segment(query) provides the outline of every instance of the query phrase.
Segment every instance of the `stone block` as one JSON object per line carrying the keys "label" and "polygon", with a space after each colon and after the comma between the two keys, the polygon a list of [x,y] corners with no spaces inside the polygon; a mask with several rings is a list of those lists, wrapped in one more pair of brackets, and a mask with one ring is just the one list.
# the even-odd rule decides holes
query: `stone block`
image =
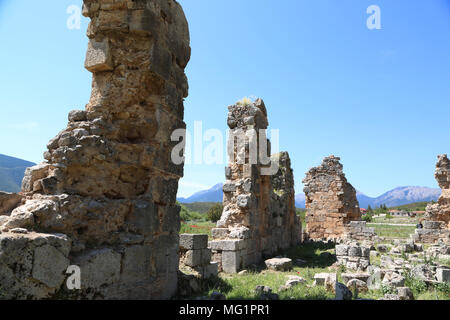
{"label": "stone block", "polygon": [[359,246],[350,246],[349,249],[348,253],[349,257],[361,257],[362,253],[361,251],[361,247]]}
{"label": "stone block", "polygon": [[245,249],[247,246],[247,241],[245,240],[217,240],[215,241],[211,241],[209,242],[209,246],[212,250],[227,251],[237,251]]}
{"label": "stone block", "polygon": [[288,258],[272,258],[274,259],[269,259],[265,261],[265,264],[268,269],[279,271],[290,271],[288,270],[292,269],[292,260]]}
{"label": "stone block", "polygon": [[227,237],[229,232],[229,229],[227,228],[214,228],[211,230],[212,238],[215,239],[222,239]]}
{"label": "stone block", "polygon": [[50,288],[59,288],[63,282],[65,278],[65,272],[69,264],[69,260],[58,250],[54,247],[49,245],[43,245],[45,246],[37,247],[34,251],[34,260],[32,273],[32,277],[37,280],[43,283]]}
{"label": "stone block", "polygon": [[85,68],[89,71],[94,73],[95,72],[108,71],[113,70],[112,60],[112,56],[108,40],[106,40],[99,42],[92,39],[89,42],[86,57],[85,64]]}
{"label": "stone block", "polygon": [[118,281],[120,277],[121,265],[121,255],[113,250],[108,248],[93,250],[84,254],[76,259],[74,264],[79,266],[81,270],[81,289],[98,288],[104,285],[111,284]]}
{"label": "stone block", "polygon": [[436,271],[436,278],[438,282],[450,282],[450,269],[448,268],[437,268]]}
{"label": "stone block", "polygon": [[183,250],[195,250],[204,249],[208,247],[208,235],[206,234],[181,234],[180,237],[180,249]]}
{"label": "stone block", "polygon": [[222,268],[223,272],[232,274],[237,273],[243,268],[242,257],[242,253],[239,251],[223,251],[222,254]]}
{"label": "stone block", "polygon": [[344,245],[336,245],[335,249],[336,251],[336,256],[346,256],[348,255],[349,247],[350,246],[346,245],[342,244]]}

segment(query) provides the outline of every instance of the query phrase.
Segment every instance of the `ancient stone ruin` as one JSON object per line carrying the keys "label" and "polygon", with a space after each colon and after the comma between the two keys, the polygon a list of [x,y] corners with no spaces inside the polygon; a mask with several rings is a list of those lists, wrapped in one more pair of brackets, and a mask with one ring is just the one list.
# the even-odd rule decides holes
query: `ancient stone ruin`
{"label": "ancient stone ruin", "polygon": [[[174,129],[186,127],[183,121],[183,99],[188,95],[188,85],[184,70],[190,58],[188,25],[180,5],[174,0],[133,1],[129,0],[84,0],[83,14],[91,19],[87,33],[89,40],[85,66],[93,75],[91,98],[85,110],[70,112],[68,126],[49,142],[43,163],[27,170],[22,187],[26,202],[1,219],[0,248],[0,291],[5,299],[75,298],[104,299],[151,299],[171,297],[176,292],[179,258],[179,208],[176,204],[178,181],[183,174],[183,165],[174,165],[171,159],[172,143],[170,137]],[[81,270],[81,290],[69,290],[65,284],[68,266],[78,266]]]}
{"label": "ancient stone ruin", "polygon": [[218,262],[211,262],[212,252],[211,254],[211,249],[207,248],[208,244],[208,234],[180,234],[180,270],[187,272],[189,274],[193,274],[198,278],[203,279],[207,279],[218,275]]}
{"label": "ancient stone ruin", "polygon": [[438,183],[442,190],[442,194],[439,198],[437,203],[433,204],[428,204],[425,215],[422,222],[423,228],[416,230],[415,234],[411,236],[414,241],[424,243],[435,243],[439,241],[450,244],[450,161],[446,155],[439,155],[436,167],[435,176]]}
{"label": "ancient stone ruin", "polygon": [[312,168],[308,171],[304,180],[304,190],[306,197],[306,214],[307,234],[308,238],[313,240],[330,239],[336,239],[342,237],[345,230],[345,225],[355,220],[360,220],[361,216],[359,205],[356,196],[356,191],[350,183],[348,183],[343,171],[343,165],[339,162],[340,158],[333,156],[325,158],[320,166]]}
{"label": "ancient stone ruin", "polygon": [[345,225],[344,228],[344,233],[342,237],[343,239],[360,240],[374,240],[378,237],[377,236],[375,232],[375,228],[371,227],[367,227],[367,225],[366,221],[351,221],[351,222]]}
{"label": "ancient stone ruin", "polygon": [[22,195],[13,193],[1,192],[0,193],[0,224],[2,224],[2,219],[6,219],[5,215],[6,216],[10,214],[10,212],[20,204],[23,198]]}
{"label": "ancient stone ruin", "polygon": [[365,271],[370,264],[370,247],[368,246],[361,245],[357,242],[346,242],[348,243],[336,245],[335,249],[336,257],[338,264],[344,266],[349,269],[356,270]]}
{"label": "ancient stone ruin", "polygon": [[224,210],[216,228],[212,230],[213,241],[209,245],[213,253],[213,260],[219,263],[219,269],[227,273],[235,273],[252,264],[259,263],[263,257],[269,257],[281,249],[294,246],[301,241],[301,225],[295,210],[294,180],[288,153],[284,152],[270,156],[271,152],[270,142],[266,139],[265,130],[268,126],[267,113],[265,105],[261,98],[252,103],[239,103],[229,107],[228,124],[230,128],[229,147],[228,152],[231,160],[229,165],[226,169],[226,182],[223,187],[224,195]]}
{"label": "ancient stone ruin", "polygon": [[436,167],[435,176],[441,189],[442,189],[442,193],[438,200],[437,204],[429,204],[427,207],[425,217],[428,220],[444,222],[446,228],[450,229],[450,161],[446,155],[438,155],[438,161]]}

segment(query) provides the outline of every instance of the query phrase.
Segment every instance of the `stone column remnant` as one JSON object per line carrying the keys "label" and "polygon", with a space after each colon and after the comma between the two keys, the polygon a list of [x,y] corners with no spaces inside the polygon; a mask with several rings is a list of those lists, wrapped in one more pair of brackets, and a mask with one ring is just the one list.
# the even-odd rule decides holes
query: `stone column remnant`
{"label": "stone column remnant", "polygon": [[415,234],[411,235],[411,237],[414,241],[422,243],[433,243],[442,242],[450,244],[450,161],[446,154],[438,156],[438,161],[436,165],[435,176],[442,191],[437,203],[432,204],[428,204],[422,223],[423,228],[419,229],[416,229]]}
{"label": "stone column remnant", "polygon": [[350,183],[348,183],[343,171],[343,167],[338,157],[331,156],[325,158],[320,166],[312,168],[308,171],[304,180],[304,190],[306,197],[306,207],[307,211],[306,216],[307,232],[309,239],[334,239],[341,238],[345,231],[344,226],[351,221],[360,220],[361,216],[359,205],[356,196],[356,191]]}
{"label": "stone column remnant", "polygon": [[427,220],[444,222],[447,229],[450,229],[450,161],[445,153],[444,155],[439,155],[437,165],[436,163],[435,177],[439,185],[442,190],[442,193],[438,200],[437,204],[429,204],[426,209],[425,219]]}
{"label": "stone column remnant", "polygon": [[218,262],[221,270],[228,273],[235,273],[252,264],[260,262],[263,257],[271,256],[279,250],[293,246],[300,242],[301,232],[301,224],[295,210],[294,180],[288,152],[284,152],[270,156],[270,142],[266,139],[265,130],[268,126],[267,113],[265,105],[261,98],[252,103],[238,103],[229,107],[228,124],[230,129],[229,144],[229,153],[231,160],[229,166],[225,169],[226,181],[223,188],[224,196],[224,210],[216,228],[212,230],[213,241],[209,242],[213,253],[213,260]]}
{"label": "stone column remnant", "polygon": [[[68,126],[49,142],[44,156],[45,162],[27,170],[21,191],[27,196],[25,204],[13,210],[6,220],[2,220],[0,239],[0,293],[7,298],[46,298],[155,299],[171,297],[176,292],[177,282],[180,219],[176,198],[179,178],[183,175],[183,165],[175,165],[171,160],[171,150],[174,144],[169,137],[174,129],[185,128],[183,100],[188,94],[188,85],[184,70],[190,58],[188,25],[181,6],[175,0],[84,0],[83,15],[91,19],[87,33],[89,43],[84,66],[93,73],[92,90],[90,100],[85,109],[70,112]],[[70,264],[81,268],[81,290],[68,290],[65,283],[66,269]]]}

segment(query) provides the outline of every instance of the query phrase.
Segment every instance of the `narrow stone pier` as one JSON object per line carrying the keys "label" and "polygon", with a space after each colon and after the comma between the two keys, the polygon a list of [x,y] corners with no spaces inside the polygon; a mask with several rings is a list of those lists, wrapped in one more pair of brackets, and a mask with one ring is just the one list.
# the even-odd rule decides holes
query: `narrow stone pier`
{"label": "narrow stone pier", "polygon": [[220,220],[212,231],[213,240],[209,245],[213,253],[213,260],[219,263],[219,269],[227,273],[235,273],[250,265],[258,263],[265,257],[270,257],[282,249],[297,245],[301,239],[301,224],[295,210],[294,180],[288,153],[284,152],[270,156],[271,152],[270,141],[266,139],[265,131],[268,126],[266,106],[260,98],[254,102],[240,103],[229,107],[228,124],[230,128],[230,138],[229,153],[231,160],[229,166],[225,169],[226,181],[223,188],[224,194],[224,210]]}
{"label": "narrow stone pier", "polygon": [[[68,126],[49,142],[44,156],[45,162],[27,170],[22,188],[26,200],[25,204],[14,209],[7,218],[0,220],[0,292],[4,299],[35,299],[52,298],[75,299],[168,299],[176,292],[179,261],[179,208],[176,204],[178,181],[183,174],[183,164],[175,165],[171,160],[171,151],[174,144],[170,138],[174,129],[185,128],[183,100],[188,94],[188,85],[184,70],[190,58],[188,25],[181,6],[175,0],[84,0],[83,14],[91,19],[87,33],[89,40],[85,66],[93,75],[91,98],[85,109],[70,112]],[[70,265],[81,269],[81,289],[71,291],[65,282]]]}
{"label": "narrow stone pier", "polygon": [[316,240],[324,240],[341,238],[345,231],[345,226],[352,221],[359,221],[361,217],[359,205],[356,196],[356,191],[350,183],[348,183],[343,171],[343,167],[338,157],[331,156],[325,158],[320,166],[310,169],[307,173],[303,181],[306,198],[306,215],[307,235],[309,239]]}

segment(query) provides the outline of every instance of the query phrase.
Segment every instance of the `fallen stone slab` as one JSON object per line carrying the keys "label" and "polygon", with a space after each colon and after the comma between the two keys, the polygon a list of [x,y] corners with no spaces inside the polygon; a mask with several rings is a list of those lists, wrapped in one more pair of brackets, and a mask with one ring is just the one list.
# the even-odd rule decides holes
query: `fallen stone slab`
{"label": "fallen stone slab", "polygon": [[367,283],[361,280],[355,279],[353,279],[349,281],[346,286],[351,289],[357,289],[359,293],[360,292],[367,292],[368,290],[368,288]]}
{"label": "fallen stone slab", "polygon": [[265,261],[265,264],[268,269],[278,271],[288,271],[293,268],[292,267],[292,260],[288,258],[273,258]]}
{"label": "fallen stone slab", "polygon": [[400,299],[401,300],[414,300],[414,296],[412,290],[408,287],[399,287],[398,289],[397,287],[397,292]]}
{"label": "fallen stone slab", "polygon": [[356,279],[365,282],[366,284],[370,276],[370,274],[366,273],[342,273],[341,275],[343,282],[347,283],[351,280]]}

